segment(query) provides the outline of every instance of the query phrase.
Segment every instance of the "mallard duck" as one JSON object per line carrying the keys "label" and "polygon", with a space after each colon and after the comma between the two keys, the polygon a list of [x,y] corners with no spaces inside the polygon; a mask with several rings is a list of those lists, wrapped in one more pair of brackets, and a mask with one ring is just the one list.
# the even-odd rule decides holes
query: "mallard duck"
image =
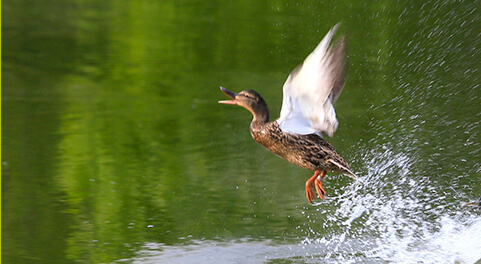
{"label": "mallard duck", "polygon": [[347,163],[338,153],[332,145],[323,138],[323,133],[333,137],[338,125],[333,104],[339,96],[344,86],[346,70],[345,57],[345,38],[341,37],[336,43],[331,43],[332,38],[338,26],[336,25],[327,34],[311,54],[305,59],[303,63],[292,71],[288,77],[283,87],[283,101],[280,116],[277,120],[269,122],[270,116],[268,107],[264,99],[258,92],[249,89],[236,93],[223,87],[219,88],[233,100],[223,100],[218,103],[237,105],[244,107],[252,113],[253,119],[250,125],[250,132],[255,141],[277,155],[294,164],[315,172],[306,182],[306,194],[308,201],[312,203],[314,196],[312,189],[313,183],[319,198],[324,199],[326,192],[322,185],[321,179],[325,177],[327,171],[344,174],[357,180],[357,176],[352,171]]}

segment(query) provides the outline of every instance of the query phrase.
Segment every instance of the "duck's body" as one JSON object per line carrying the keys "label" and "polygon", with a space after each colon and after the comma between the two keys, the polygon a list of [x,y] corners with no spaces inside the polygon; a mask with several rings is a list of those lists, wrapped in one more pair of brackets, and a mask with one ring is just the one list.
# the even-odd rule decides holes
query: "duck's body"
{"label": "duck's body", "polygon": [[266,103],[260,94],[253,90],[245,90],[237,94],[222,87],[221,90],[234,100],[219,101],[219,103],[239,105],[249,110],[254,116],[250,126],[251,135],[257,142],[275,154],[296,165],[315,172],[313,176],[306,182],[306,197],[311,203],[314,196],[312,190],[313,182],[319,197],[323,199],[326,193],[322,186],[321,180],[325,175],[327,170],[344,174],[356,179],[355,175],[350,169],[348,164],[337,152],[334,147],[322,137],[322,132],[332,136],[337,127],[337,121],[332,103],[337,99],[343,87],[345,70],[344,59],[344,38],[336,45],[330,46],[331,39],[335,31],[335,27],[327,35],[314,51],[307,58],[302,65],[292,72],[284,85],[284,98],[280,117],[273,122],[269,122],[270,114]]}
{"label": "duck's body", "polygon": [[344,159],[340,156],[332,145],[317,134],[302,135],[283,132],[278,123],[276,121],[267,123],[256,122],[252,122],[250,128],[251,134],[255,141],[275,154],[283,158],[293,164],[312,171],[321,170],[327,170],[339,173],[349,173],[354,174],[349,170],[349,166]]}

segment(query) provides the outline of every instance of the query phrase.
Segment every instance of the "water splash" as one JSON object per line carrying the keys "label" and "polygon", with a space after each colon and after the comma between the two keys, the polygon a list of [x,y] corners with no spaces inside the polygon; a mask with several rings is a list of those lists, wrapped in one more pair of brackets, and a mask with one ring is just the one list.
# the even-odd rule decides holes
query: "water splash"
{"label": "water splash", "polygon": [[[384,146],[380,150],[367,153],[360,159],[366,162],[364,167],[368,169],[367,175],[354,184],[341,188],[329,202],[335,204],[331,210],[320,209],[308,214],[310,223],[306,224],[304,244],[317,245],[321,248],[330,248],[332,256],[336,256],[336,262],[340,263],[373,261],[403,263],[474,263],[481,258],[481,217],[476,213],[460,210],[459,204],[454,204],[446,197],[456,192],[436,187],[436,183],[420,172],[414,171],[413,159],[404,153],[394,151]],[[322,222],[322,228],[317,230],[313,227],[315,222]],[[315,252],[309,252],[312,258],[320,257]],[[315,216],[322,210],[322,216]]]}

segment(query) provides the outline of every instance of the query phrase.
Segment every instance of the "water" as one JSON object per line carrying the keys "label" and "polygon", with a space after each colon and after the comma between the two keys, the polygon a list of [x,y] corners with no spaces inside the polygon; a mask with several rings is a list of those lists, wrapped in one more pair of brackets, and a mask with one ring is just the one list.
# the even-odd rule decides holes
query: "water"
{"label": "water", "polygon": [[[108,2],[49,1],[32,5],[14,1],[3,2],[2,87],[2,260],[6,263],[404,263],[475,263],[481,260],[481,211],[461,209],[461,204],[481,197],[480,108],[481,15],[476,1],[323,2],[313,1],[242,2],[228,3],[214,1]],[[281,87],[288,74],[316,45],[329,29],[340,20],[349,42],[349,70],[347,84],[335,107],[340,124],[335,136],[329,139],[360,177],[358,181],[330,173],[324,180],[328,198],[313,205],[307,203],[303,185],[312,173],[287,163],[258,146],[249,135],[250,113],[237,107],[216,104],[225,97],[217,87],[221,85],[235,91],[251,88],[261,93],[268,103],[273,117],[277,117],[282,98]]]}

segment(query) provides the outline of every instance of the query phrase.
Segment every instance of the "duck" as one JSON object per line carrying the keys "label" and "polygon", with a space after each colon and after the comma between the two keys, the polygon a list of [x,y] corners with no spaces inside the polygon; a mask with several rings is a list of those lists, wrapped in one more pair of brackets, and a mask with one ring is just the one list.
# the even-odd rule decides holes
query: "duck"
{"label": "duck", "polygon": [[291,163],[315,173],[305,183],[307,201],[312,204],[314,197],[313,187],[320,199],[324,199],[326,194],[322,181],[328,171],[342,174],[354,179],[358,178],[345,160],[329,142],[324,139],[324,134],[332,137],[338,126],[335,110],[333,104],[338,98],[344,87],[347,69],[346,64],[346,43],[344,34],[333,42],[333,37],[337,30],[339,24],[330,29],[326,35],[312,52],[306,58],[302,63],[291,72],[283,86],[283,94],[282,105],[279,118],[270,122],[270,113],[267,103],[259,93],[251,89],[244,90],[238,93],[229,90],[221,86],[222,92],[233,100],[217,101],[221,104],[238,105],[250,111],[253,117],[250,127],[250,133],[255,141],[273,153]]}

